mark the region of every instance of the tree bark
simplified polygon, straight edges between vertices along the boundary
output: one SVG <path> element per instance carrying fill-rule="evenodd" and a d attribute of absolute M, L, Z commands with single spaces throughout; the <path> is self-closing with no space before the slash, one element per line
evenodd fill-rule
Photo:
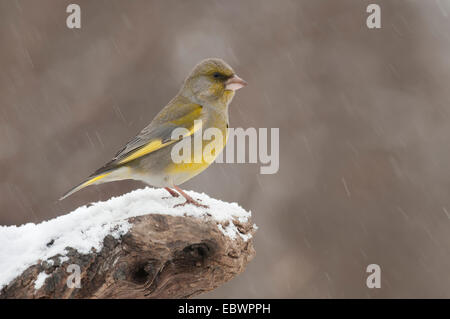
<path fill-rule="evenodd" d="M 110 235 L 104 238 L 102 250 L 80 255 L 74 248 L 66 248 L 69 252 L 62 263 L 59 255 L 51 258 L 52 262 L 46 261 L 40 262 L 30 267 L 0 291 L 0 298 L 188 298 L 216 288 L 243 271 L 248 263 L 255 255 L 252 238 L 245 241 L 239 236 L 233 240 L 218 229 L 218 222 L 211 218 L 203 219 L 192 217 L 179 217 L 155 214 L 131 218 L 127 220 L 134 226 L 124 235 L 117 239 Z M 73 274 L 67 271 L 70 264 L 78 265 L 80 269 L 80 288 L 70 288 L 67 282 Z M 243 224 L 233 221 L 240 233 L 252 236 L 255 230 L 250 222 Z M 40 289 L 35 288 L 36 279 L 43 272 L 48 275 Z"/>

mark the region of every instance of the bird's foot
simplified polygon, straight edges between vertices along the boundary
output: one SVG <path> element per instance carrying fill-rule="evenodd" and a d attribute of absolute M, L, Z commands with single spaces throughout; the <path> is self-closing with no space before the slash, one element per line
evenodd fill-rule
<path fill-rule="evenodd" d="M 207 208 L 209 208 L 209 206 L 198 203 L 197 201 L 191 198 L 189 199 L 185 199 L 187 200 L 183 203 L 177 204 L 173 207 L 176 208 L 174 207 L 179 207 L 184 206 L 188 204 L 192 204 L 198 207 Z"/>
<path fill-rule="evenodd" d="M 174 198 L 181 196 L 178 193 L 168 187 L 165 187 L 165 189 L 169 192 L 172 197 L 176 197 Z M 166 199 L 170 197 L 162 197 Z"/>
<path fill-rule="evenodd" d="M 174 187 L 186 200 L 184 203 L 178 204 L 173 207 L 185 206 L 187 204 L 192 204 L 198 207 L 209 208 L 209 206 L 205 205 L 199 203 L 187 194 L 181 189 L 178 186 L 174 185 Z"/>

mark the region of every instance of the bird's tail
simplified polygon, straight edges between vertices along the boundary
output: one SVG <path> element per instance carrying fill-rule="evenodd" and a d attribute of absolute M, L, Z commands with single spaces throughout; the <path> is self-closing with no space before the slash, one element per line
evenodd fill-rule
<path fill-rule="evenodd" d="M 111 171 L 109 172 L 103 173 L 98 175 L 92 176 L 88 179 L 77 186 L 73 188 L 63 195 L 59 200 L 62 200 L 66 198 L 76 192 L 88 186 L 98 182 L 100 180 L 112 173 Z"/>

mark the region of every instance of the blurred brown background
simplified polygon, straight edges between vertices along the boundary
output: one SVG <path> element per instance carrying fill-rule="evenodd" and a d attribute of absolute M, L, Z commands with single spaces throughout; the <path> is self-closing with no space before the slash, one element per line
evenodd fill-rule
<path fill-rule="evenodd" d="M 0 225 L 37 222 L 67 213 L 81 205 L 127 192 L 143 185 L 132 181 L 119 182 L 86 189 L 60 203 L 57 198 L 111 158 L 119 148 L 144 127 L 178 90 L 189 70 L 201 59 L 214 56 L 225 58 L 250 85 L 237 93 L 230 110 L 231 127 L 280 127 L 280 171 L 274 175 L 259 175 L 258 164 L 216 164 L 183 186 L 228 201 L 236 201 L 253 213 L 255 223 L 260 227 L 256 235 L 256 257 L 242 275 L 204 297 L 344 298 L 351 297 L 450 297 L 450 173 L 447 168 L 450 161 L 450 1 L 363 1 L 359 0 L 237 1 L 74 1 L 82 7 L 82 28 L 71 30 L 66 27 L 66 7 L 71 1 L 50 1 L 0 0 Z M 366 6 L 372 2 L 381 4 L 382 30 L 369 30 L 366 26 Z M 380 264 L 382 272 L 382 289 L 366 288 L 366 266 L 372 263 Z"/>

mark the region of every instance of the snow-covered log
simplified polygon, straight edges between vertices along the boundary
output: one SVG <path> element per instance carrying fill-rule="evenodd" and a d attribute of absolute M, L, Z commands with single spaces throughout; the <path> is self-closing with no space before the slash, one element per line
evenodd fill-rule
<path fill-rule="evenodd" d="M 192 205 L 173 207 L 185 199 L 169 197 L 162 189 L 145 188 L 109 200 L 78 208 L 69 214 L 38 224 L 27 224 L 20 226 L 0 226 L 0 298 L 180 298 L 191 297 L 215 288 L 242 272 L 255 253 L 252 238 L 257 227 L 250 222 L 251 214 L 234 203 L 225 203 L 194 192 L 187 192 L 190 196 L 199 199 L 210 208 L 199 208 Z"/>

